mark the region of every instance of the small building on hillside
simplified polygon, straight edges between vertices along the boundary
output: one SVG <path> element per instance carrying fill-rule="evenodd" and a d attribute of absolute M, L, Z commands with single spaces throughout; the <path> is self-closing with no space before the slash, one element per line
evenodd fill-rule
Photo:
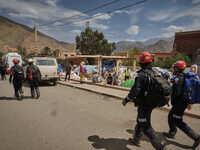
<path fill-rule="evenodd" d="M 64 51 L 59 53 L 59 57 L 62 57 L 63 56 L 67 58 L 68 57 L 76 56 L 76 54 L 77 56 L 76 51 L 72 51 L 66 52 L 68 51 Z"/>
<path fill-rule="evenodd" d="M 178 53 L 187 54 L 192 61 L 195 62 L 195 60 L 197 53 L 200 53 L 197 51 L 200 51 L 200 30 L 196 30 L 198 31 L 192 31 L 182 32 L 182 31 L 175 33 L 175 37 L 173 47 L 174 53 Z"/>

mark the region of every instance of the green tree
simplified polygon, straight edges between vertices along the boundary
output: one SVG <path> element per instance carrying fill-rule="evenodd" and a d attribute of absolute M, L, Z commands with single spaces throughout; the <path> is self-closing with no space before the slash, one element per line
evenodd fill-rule
<path fill-rule="evenodd" d="M 46 46 L 47 47 L 43 47 L 45 48 L 41 51 L 41 54 L 45 54 L 50 55 L 52 54 L 52 52 L 50 48 Z"/>
<path fill-rule="evenodd" d="M 2 60 L 2 56 L 5 54 L 2 52 L 0 52 L 0 60 Z"/>
<path fill-rule="evenodd" d="M 128 52 L 128 56 L 129 58 L 133 58 L 134 53 L 141 53 L 140 49 L 136 47 L 134 47 L 134 48 L 129 50 Z"/>
<path fill-rule="evenodd" d="M 156 67 L 166 68 L 167 69 L 171 68 L 173 63 L 179 60 L 183 60 L 184 61 L 188 64 L 190 64 L 190 59 L 187 55 L 181 54 L 177 54 L 173 57 L 170 57 L 163 60 L 159 60 L 155 62 L 154 61 L 152 65 Z"/>
<path fill-rule="evenodd" d="M 79 37 L 77 34 L 76 39 L 76 49 L 80 51 L 82 55 L 111 55 L 111 54 L 116 47 L 115 43 L 109 43 L 107 39 L 105 39 L 103 34 L 102 32 L 98 32 L 97 30 L 93 32 L 91 28 L 87 27 L 83 33 L 82 31 Z"/>
<path fill-rule="evenodd" d="M 58 57 L 60 52 L 60 50 L 59 49 L 55 49 L 54 51 L 53 49 L 53 55 L 54 57 Z"/>
<path fill-rule="evenodd" d="M 17 48 L 17 53 L 21 55 L 23 61 L 26 61 L 28 54 L 27 49 L 26 48 L 21 46 L 22 45 L 18 45 Z"/>

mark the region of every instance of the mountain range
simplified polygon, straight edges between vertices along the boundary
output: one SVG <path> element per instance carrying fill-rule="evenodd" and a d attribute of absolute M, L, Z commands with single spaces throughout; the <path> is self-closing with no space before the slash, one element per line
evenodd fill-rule
<path fill-rule="evenodd" d="M 174 37 L 169 37 L 171 38 L 154 38 L 147 40 L 143 42 L 139 41 L 132 41 L 134 42 L 126 41 L 121 41 L 117 43 L 116 44 L 116 50 L 114 51 L 127 51 L 134 48 L 135 47 L 139 48 L 142 51 L 147 51 L 152 53 L 159 52 L 168 53 L 172 51 L 173 41 L 174 41 Z"/>
<path fill-rule="evenodd" d="M 33 50 L 34 50 L 35 45 L 34 44 L 34 29 L 19 23 L 13 21 L 9 19 L 2 16 L 0 16 L 0 51 L 2 51 L 7 48 L 15 48 L 19 45 L 20 45 L 27 48 L 28 51 Z M 45 47 L 47 46 L 52 49 L 59 49 L 62 51 L 66 50 L 71 51 L 75 51 L 76 46 L 74 43 L 70 43 L 59 41 L 40 32 L 37 33 L 38 45 L 38 50 L 40 51 Z"/>
<path fill-rule="evenodd" d="M 35 45 L 34 44 L 34 29 L 24 25 L 11 20 L 2 16 L 0 16 L 0 51 L 11 48 L 15 48 L 19 45 L 26 47 L 28 51 L 34 50 Z M 145 42 L 139 41 L 133 41 L 135 42 L 127 41 L 120 41 L 116 43 L 116 49 L 113 51 L 127 51 L 134 48 L 135 47 L 139 48 L 142 51 L 147 51 L 153 53 L 158 52 L 162 52 L 167 53 L 172 51 L 172 48 L 174 37 L 169 37 L 171 38 L 154 38 L 144 41 Z M 76 49 L 76 45 L 75 43 L 71 43 L 60 41 L 59 41 L 40 32 L 38 32 L 38 48 L 39 52 L 45 47 L 47 46 L 52 49 L 59 49 L 62 51 L 75 51 Z"/>

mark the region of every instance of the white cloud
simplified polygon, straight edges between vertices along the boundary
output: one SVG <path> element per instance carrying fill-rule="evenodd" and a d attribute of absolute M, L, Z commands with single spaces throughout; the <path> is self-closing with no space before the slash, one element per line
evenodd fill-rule
<path fill-rule="evenodd" d="M 200 0 L 192 0 L 192 3 L 197 4 L 195 3 L 200 3 Z"/>
<path fill-rule="evenodd" d="M 184 17 L 200 17 L 200 6 L 197 5 L 192 8 L 184 7 L 175 7 L 177 6 L 167 9 L 167 10 L 165 9 L 153 11 L 149 12 L 147 18 L 151 21 L 158 21 L 171 22 Z"/>
<path fill-rule="evenodd" d="M 164 33 L 158 36 L 160 38 L 168 38 L 174 36 L 176 34 L 174 32 L 170 32 L 168 33 Z"/>
<path fill-rule="evenodd" d="M 72 30 L 69 32 L 76 35 L 81 33 L 81 31 L 79 30 Z"/>
<path fill-rule="evenodd" d="M 26 22 L 30 21 L 41 22 L 41 20 L 44 24 L 47 23 L 52 22 L 59 19 L 68 18 L 75 15 L 80 14 L 81 12 L 63 7 L 56 4 L 58 0 L 39 0 L 41 1 L 34 0 L 30 1 L 20 0 L 0 0 L 0 9 L 6 9 L 10 11 L 8 14 L 13 17 L 26 20 Z M 105 25 L 105 22 L 100 22 L 102 21 L 111 19 L 111 15 L 105 14 L 106 15 L 98 16 L 100 17 L 90 19 L 90 26 L 99 29 L 104 30 L 106 30 L 110 27 L 107 25 Z M 76 23 L 70 24 L 71 26 L 80 27 L 85 27 L 85 25 L 86 19 L 85 21 L 81 21 Z M 60 25 L 74 21 L 74 19 L 72 20 L 68 19 L 61 22 L 56 22 L 51 26 L 55 26 Z M 76 17 L 76 20 L 84 19 L 85 18 L 90 17 L 86 15 L 82 15 L 78 17 Z M 99 13 L 95 15 L 100 15 L 100 13 Z"/>
<path fill-rule="evenodd" d="M 47 0 L 46 3 L 53 6 L 56 6 L 57 0 Z"/>
<path fill-rule="evenodd" d="M 130 14 L 131 12 L 132 11 L 122 10 L 116 10 L 118 11 L 115 11 L 111 14 L 117 13 L 115 14 L 127 13 L 125 14 Z"/>
<path fill-rule="evenodd" d="M 126 30 L 126 33 L 130 35 L 137 35 L 139 32 L 139 26 L 135 25 L 133 26 L 132 26 Z"/>
<path fill-rule="evenodd" d="M 138 18 L 141 16 L 139 15 L 140 13 L 143 9 L 144 8 L 134 8 L 136 9 L 132 10 L 129 12 L 131 24 L 136 24 L 138 20 Z"/>
<path fill-rule="evenodd" d="M 176 32 L 184 29 L 182 28 L 184 27 L 179 26 L 171 25 L 165 28 L 162 28 L 162 30 L 170 32 Z"/>
<path fill-rule="evenodd" d="M 10 15 L 13 16 L 20 18 L 41 19 L 39 20 L 47 21 L 58 20 L 56 19 L 66 18 L 76 14 L 78 14 L 81 12 L 73 10 L 64 8 L 61 6 L 56 6 L 56 1 L 54 0 L 49 0 L 45 3 L 42 2 L 44 1 L 29 1 L 11 0 L 1 0 L 0 3 L 0 9 L 5 9 L 10 10 Z"/>
<path fill-rule="evenodd" d="M 107 20 L 111 19 L 111 16 L 107 14 L 99 13 L 96 14 L 92 16 L 96 18 L 94 19 L 101 20 Z M 95 17 L 96 16 L 98 17 Z"/>

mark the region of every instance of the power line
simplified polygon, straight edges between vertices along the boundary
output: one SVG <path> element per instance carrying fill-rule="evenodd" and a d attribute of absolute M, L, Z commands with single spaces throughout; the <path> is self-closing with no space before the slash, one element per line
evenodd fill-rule
<path fill-rule="evenodd" d="M 38 27 L 49 25 L 51 24 L 65 20 L 71 19 L 82 15 L 96 10 L 104 7 L 115 3 L 119 1 L 122 1 L 120 0 L 115 0 L 113 1 L 108 3 L 97 7 L 86 11 L 82 13 L 80 13 L 76 15 L 74 15 L 70 17 L 61 19 L 47 23 L 46 24 L 38 25 Z"/>
<path fill-rule="evenodd" d="M 21 41 L 20 44 L 21 44 L 33 33 L 31 32 L 29 33 L 27 33 Z"/>
<path fill-rule="evenodd" d="M 144 0 L 142 1 L 138 1 L 140 2 L 133 3 L 129 5 L 127 5 L 123 7 L 109 11 L 105 13 L 100 14 L 93 16 L 92 16 L 85 18 L 75 21 L 73 21 L 66 23 L 58 25 L 55 26 L 62 26 L 71 24 L 86 20 L 94 18 L 108 14 L 112 13 L 113 12 L 118 11 L 123 9 L 128 8 L 132 6 L 140 4 L 145 2 L 146 1 L 148 0 Z M 52 27 L 56 27 L 54 26 L 49 26 Z"/>

